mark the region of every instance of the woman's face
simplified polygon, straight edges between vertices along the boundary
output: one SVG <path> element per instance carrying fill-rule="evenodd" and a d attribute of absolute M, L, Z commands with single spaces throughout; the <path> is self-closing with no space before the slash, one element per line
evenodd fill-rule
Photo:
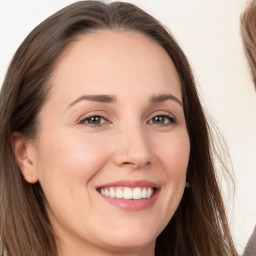
<path fill-rule="evenodd" d="M 94 255 L 108 255 L 107 252 L 114 252 L 121 256 L 122 251 L 131 252 L 140 251 L 142 255 L 153 255 L 155 240 L 172 217 L 180 202 L 184 191 L 190 146 L 183 110 L 180 80 L 173 63 L 162 47 L 144 35 L 134 32 L 100 30 L 82 36 L 70 45 L 57 63 L 54 75 L 51 80 L 52 86 L 48 100 L 43 107 L 39 115 L 39 133 L 32 147 L 35 156 L 32 160 L 35 172 L 46 196 L 49 219 L 61 244 L 62 255 Z"/>

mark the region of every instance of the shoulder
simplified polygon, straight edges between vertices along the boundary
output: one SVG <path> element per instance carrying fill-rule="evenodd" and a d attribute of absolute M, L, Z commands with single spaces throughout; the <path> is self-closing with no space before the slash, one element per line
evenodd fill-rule
<path fill-rule="evenodd" d="M 255 256 L 256 254 L 256 225 L 254 229 L 254 230 L 245 248 L 243 256 Z"/>

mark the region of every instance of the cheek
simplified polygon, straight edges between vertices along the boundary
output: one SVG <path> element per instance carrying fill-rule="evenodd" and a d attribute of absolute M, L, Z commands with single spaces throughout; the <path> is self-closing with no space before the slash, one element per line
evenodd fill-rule
<path fill-rule="evenodd" d="M 159 152 L 158 154 L 161 159 L 162 164 L 165 166 L 166 174 L 167 175 L 169 180 L 174 182 L 178 179 L 182 179 L 183 181 L 186 174 L 189 159 L 190 149 L 190 145 L 189 138 L 187 132 L 183 132 L 180 134 L 173 134 L 169 139 L 165 139 L 161 144 L 163 145 L 159 148 Z"/>
<path fill-rule="evenodd" d="M 75 180 L 79 183 L 84 184 L 90 180 L 101 168 L 108 159 L 108 153 L 102 141 L 88 137 L 85 139 L 77 134 L 63 134 L 59 134 L 51 138 L 50 137 L 46 138 L 42 137 L 40 147 L 39 145 L 40 150 L 38 156 L 38 175 L 41 183 L 50 183 L 54 184 L 54 182 L 62 183 L 63 187 L 64 185 L 73 186 L 70 181 Z"/>
<path fill-rule="evenodd" d="M 163 196 L 159 198 L 161 199 L 161 204 L 159 204 L 159 212 L 163 212 L 162 220 L 159 232 L 161 232 L 168 223 L 175 213 L 179 205 L 184 192 L 188 162 L 189 160 L 190 149 L 190 145 L 189 138 L 186 131 L 182 132 L 173 133 L 169 136 L 164 138 L 159 138 L 155 143 L 155 148 L 157 151 L 157 158 L 162 170 L 161 174 L 163 186 L 160 192 Z"/>

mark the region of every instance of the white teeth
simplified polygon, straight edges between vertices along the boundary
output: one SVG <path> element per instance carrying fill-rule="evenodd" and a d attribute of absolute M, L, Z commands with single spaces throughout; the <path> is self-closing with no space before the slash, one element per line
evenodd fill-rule
<path fill-rule="evenodd" d="M 138 187 L 134 188 L 124 187 L 117 187 L 119 188 L 113 187 L 109 187 L 111 188 L 102 188 L 100 189 L 100 193 L 105 196 L 112 198 L 131 199 L 136 199 L 134 200 L 149 198 L 153 195 L 154 191 L 154 189 L 150 187 L 146 188 L 145 187 L 143 188 Z"/>
<path fill-rule="evenodd" d="M 145 188 L 143 188 L 142 193 L 141 197 L 142 195 L 142 198 L 147 198 L 147 189 Z"/>
<path fill-rule="evenodd" d="M 133 193 L 131 189 L 129 188 L 125 188 L 124 191 L 124 196 L 123 194 L 124 199 L 132 199 L 133 197 Z"/>
<path fill-rule="evenodd" d="M 110 188 L 110 193 L 109 193 L 111 198 L 115 198 L 116 196 L 115 190 L 112 188 Z"/>
<path fill-rule="evenodd" d="M 146 197 L 149 198 L 152 196 L 152 190 L 153 189 L 149 188 L 148 187 Z"/>
<path fill-rule="evenodd" d="M 109 190 L 105 189 L 104 194 L 104 195 L 109 197 L 110 195 Z"/>
<path fill-rule="evenodd" d="M 142 192 L 140 188 L 135 188 L 133 191 L 133 199 L 141 199 L 142 195 Z"/>
<path fill-rule="evenodd" d="M 118 188 L 116 191 L 116 198 L 123 198 L 123 193 L 122 189 Z"/>

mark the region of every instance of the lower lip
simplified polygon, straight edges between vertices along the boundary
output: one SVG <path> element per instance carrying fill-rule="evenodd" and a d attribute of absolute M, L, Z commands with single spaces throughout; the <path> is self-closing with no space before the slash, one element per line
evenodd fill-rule
<path fill-rule="evenodd" d="M 123 199 L 107 197 L 101 194 L 102 198 L 106 200 L 107 202 L 116 207 L 123 210 L 134 211 L 141 211 L 146 209 L 152 206 L 155 202 L 158 196 L 159 192 L 158 189 L 150 198 L 142 199 Z"/>

